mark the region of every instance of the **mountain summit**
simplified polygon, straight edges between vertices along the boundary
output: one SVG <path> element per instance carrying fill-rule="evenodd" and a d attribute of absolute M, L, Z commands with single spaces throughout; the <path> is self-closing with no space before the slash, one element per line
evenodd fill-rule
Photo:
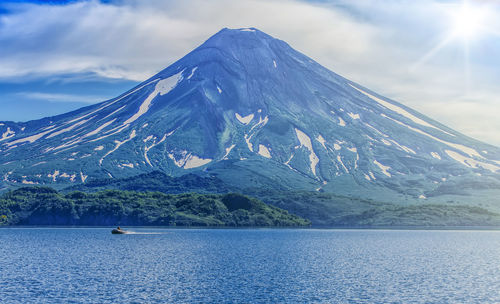
<path fill-rule="evenodd" d="M 485 198 L 478 201 L 488 201 L 488 195 L 500 189 L 500 149 L 469 138 L 401 104 L 386 98 L 332 72 L 284 43 L 254 28 L 223 29 L 184 57 L 136 87 L 116 98 L 62 115 L 22 123 L 0 122 L 0 172 L 4 184 L 62 184 L 85 183 L 88 178 L 123 177 L 159 170 L 173 176 L 194 173 L 202 175 L 216 175 L 227 183 L 239 187 L 274 187 L 285 189 L 319 190 L 341 194 L 390 200 L 424 200 L 445 201 L 473 193 Z"/>

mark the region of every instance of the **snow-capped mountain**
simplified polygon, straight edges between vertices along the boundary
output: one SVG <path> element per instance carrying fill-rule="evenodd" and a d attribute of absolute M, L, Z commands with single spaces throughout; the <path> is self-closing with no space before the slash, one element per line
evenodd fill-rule
<path fill-rule="evenodd" d="M 228 183 L 241 187 L 274 186 L 326 191 L 344 194 L 391 199 L 427 199 L 464 194 L 470 189 L 491 193 L 500 189 L 500 149 L 469 138 L 399 103 L 386 98 L 334 73 L 292 48 L 286 43 L 253 28 L 223 29 L 187 55 L 156 75 L 116 98 L 62 115 L 22 123 L 0 122 L 0 176 L 5 184 L 70 183 L 85 183 L 88 178 L 121 177 L 158 170 L 174 176 L 194 172 L 216 175 Z"/>

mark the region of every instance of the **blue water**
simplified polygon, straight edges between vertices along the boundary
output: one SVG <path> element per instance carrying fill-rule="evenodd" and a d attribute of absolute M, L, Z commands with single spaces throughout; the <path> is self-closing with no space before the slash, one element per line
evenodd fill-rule
<path fill-rule="evenodd" d="M 500 231 L 435 231 L 250 229 L 246 230 L 174 229 L 134 229 L 142 234 L 111 235 L 110 229 L 79 228 L 73 229 L 48 229 L 13 228 L 0 230 L 0 303 L 273 303 L 491 303 L 500 302 Z"/>

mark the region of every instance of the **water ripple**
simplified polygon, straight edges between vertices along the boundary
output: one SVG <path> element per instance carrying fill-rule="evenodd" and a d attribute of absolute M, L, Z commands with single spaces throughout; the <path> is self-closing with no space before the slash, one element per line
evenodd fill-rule
<path fill-rule="evenodd" d="M 7 303 L 297 303 L 500 303 L 500 231 L 400 231 L 378 230 L 321 230 L 225 229 L 221 230 L 199 229 L 136 229 L 135 233 L 126 235 L 110 235 L 110 229 L 38 229 L 10 228 L 0 230 L 0 303 Z"/>

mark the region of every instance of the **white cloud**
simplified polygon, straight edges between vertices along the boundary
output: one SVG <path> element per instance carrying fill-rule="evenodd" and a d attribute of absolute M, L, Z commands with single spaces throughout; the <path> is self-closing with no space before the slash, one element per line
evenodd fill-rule
<path fill-rule="evenodd" d="M 25 98 L 36 99 L 52 102 L 67 102 L 90 103 L 94 103 L 106 100 L 107 98 L 103 98 L 102 96 L 88 95 L 82 95 L 66 94 L 54 93 L 32 92 L 27 92 L 23 93 L 19 93 L 15 94 Z"/>
<path fill-rule="evenodd" d="M 332 4 L 277 0 L 217 0 L 153 1 L 124 0 L 116 4 L 104 4 L 97 1 L 80 2 L 62 6 L 27 4 L 11 6 L 13 13 L 0 16 L 0 78 L 80 72 L 92 72 L 105 77 L 143 80 L 180 58 L 223 27 L 237 28 L 253 26 L 289 43 L 295 48 L 336 72 L 382 94 L 398 100 L 458 130 L 482 140 L 500 145 L 500 136 L 491 131 L 500 129 L 500 122 L 488 113 L 500 113 L 498 80 L 500 76 L 491 62 L 472 62 L 470 67 L 472 82 L 466 90 L 463 63 L 462 49 L 454 45 L 445 48 L 416 69 L 409 69 L 447 35 L 448 27 L 446 11 L 454 3 L 428 0 L 417 1 L 399 0 L 378 1 L 374 0 L 338 0 Z M 482 105 L 482 110 L 472 110 L 463 105 L 464 99 Z M 481 49 L 483 57 L 498 52 L 498 46 L 490 46 L 489 53 Z M 466 111 L 468 119 L 464 120 L 464 115 L 454 108 Z"/>

